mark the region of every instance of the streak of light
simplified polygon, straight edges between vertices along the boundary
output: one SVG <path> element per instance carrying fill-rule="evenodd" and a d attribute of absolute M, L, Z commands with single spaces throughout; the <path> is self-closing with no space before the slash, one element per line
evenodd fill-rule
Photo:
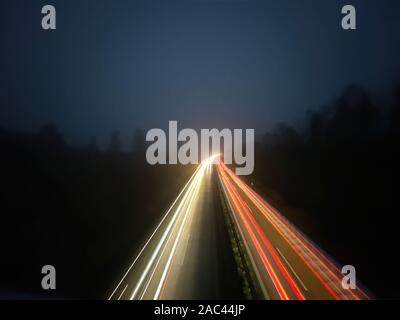
<path fill-rule="evenodd" d="M 120 295 L 119 294 L 118 299 L 119 301 L 125 292 L 128 286 L 129 285 L 126 285 Z"/>
<path fill-rule="evenodd" d="M 289 267 L 293 274 L 295 275 L 299 282 L 301 284 L 305 291 L 308 291 L 308 289 L 305 285 L 304 283 L 299 276 L 295 271 L 294 269 L 286 258 L 283 254 L 279 249 L 280 248 L 276 248 L 277 251 Z"/>
<path fill-rule="evenodd" d="M 155 300 L 159 299 L 161 292 L 166 280 L 167 274 L 170 268 L 171 264 L 173 258 L 179 241 L 186 223 L 188 215 L 191 210 L 193 201 L 198 195 L 198 191 L 201 185 L 203 179 L 205 167 L 203 167 L 202 170 L 202 175 L 199 181 L 196 185 L 196 189 L 194 191 L 190 200 L 182 222 L 179 229 L 178 234 L 175 239 L 172 250 L 171 251 L 166 264 L 163 271 L 162 276 L 159 282 L 156 292 L 154 296 L 154 300 Z"/>
<path fill-rule="evenodd" d="M 192 191 L 195 187 L 198 181 L 200 176 L 202 176 L 204 168 L 203 166 L 200 166 L 198 170 L 196 171 L 194 179 L 191 182 L 179 205 L 172 218 L 168 225 L 155 249 L 152 254 L 150 259 L 147 264 L 130 298 L 131 300 L 134 299 L 147 275 L 157 256 L 162 247 L 166 243 L 166 239 L 174 225 L 174 224 L 178 217 L 180 212 L 188 197 Z"/>
<path fill-rule="evenodd" d="M 183 193 L 187 187 L 193 180 L 195 178 L 198 171 L 200 167 L 199 166 L 186 184 L 181 191 L 178 196 L 169 208 L 147 241 L 138 254 L 117 285 L 109 297 L 108 300 L 110 300 L 113 296 L 130 271 L 142 254 L 164 221 L 168 216 L 172 209 L 180 198 Z"/>
<path fill-rule="evenodd" d="M 230 181 L 226 180 L 225 181 L 227 188 L 230 194 L 230 198 L 233 199 L 240 217 L 250 236 L 260 256 L 263 261 L 268 273 L 270 276 L 276 288 L 278 293 L 282 299 L 288 300 L 289 297 L 277 275 L 260 244 L 253 232 L 251 226 L 253 227 L 270 255 L 292 290 L 297 299 L 301 300 L 305 299 L 297 286 L 283 265 L 280 258 L 277 255 L 271 244 L 265 236 L 261 229 L 252 216 L 247 206 L 234 188 Z M 247 222 L 250 221 L 251 225 Z M 246 216 L 242 213 L 246 213 Z"/>
<path fill-rule="evenodd" d="M 337 266 L 328 258 L 309 240 L 275 209 L 263 199 L 252 189 L 246 184 L 227 167 L 221 162 L 219 166 L 223 172 L 227 174 L 252 202 L 260 211 L 263 215 L 285 240 L 293 250 L 302 260 L 312 272 L 331 294 L 336 299 L 340 299 L 336 292 L 344 299 L 354 298 L 355 299 L 361 299 L 357 295 L 350 290 L 345 291 L 341 290 L 341 279 L 337 276 L 341 274 Z M 357 288 L 359 293 L 363 296 L 368 299 L 368 295 L 359 288 Z M 336 274 L 332 271 L 335 271 L 339 274 Z"/>

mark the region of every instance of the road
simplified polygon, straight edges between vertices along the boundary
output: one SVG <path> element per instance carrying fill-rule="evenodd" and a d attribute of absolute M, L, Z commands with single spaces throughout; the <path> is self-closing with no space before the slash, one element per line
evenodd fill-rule
<path fill-rule="evenodd" d="M 241 179 L 232 172 L 226 165 L 219 161 L 217 165 L 218 174 L 226 197 L 231 208 L 231 212 L 239 229 L 265 298 L 287 300 L 291 299 L 302 300 L 308 299 L 319 300 L 331 299 L 340 300 L 354 300 L 369 299 L 368 295 L 359 287 L 353 290 L 342 288 L 343 275 L 340 268 L 320 249 L 268 203 L 264 200 Z"/>
<path fill-rule="evenodd" d="M 217 177 L 210 160 L 201 164 L 176 199 L 115 288 L 109 298 L 116 299 L 206 299 L 239 298 L 241 293 L 234 260 L 227 232 L 220 228 L 224 226 L 223 217 L 217 192 Z"/>
<path fill-rule="evenodd" d="M 354 300 L 369 299 L 368 295 L 359 286 L 354 290 L 342 288 L 342 275 L 339 266 L 274 208 L 237 176 L 216 156 L 200 164 L 197 169 L 164 216 L 114 289 L 108 299 L 210 299 L 241 298 L 241 287 L 223 214 L 218 190 L 221 190 L 229 209 L 229 213 L 236 226 L 257 285 L 260 289 L 262 298 L 278 300 L 324 300 L 328 299 L 345 300 Z"/>

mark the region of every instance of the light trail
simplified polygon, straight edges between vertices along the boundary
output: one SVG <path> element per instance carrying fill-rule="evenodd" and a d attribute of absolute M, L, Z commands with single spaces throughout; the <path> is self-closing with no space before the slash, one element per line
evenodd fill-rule
<path fill-rule="evenodd" d="M 154 275 L 156 272 L 162 258 L 167 248 L 167 245 L 166 245 L 170 240 L 172 236 L 172 231 L 169 235 L 169 237 L 166 243 L 163 247 L 163 249 L 161 253 L 158 258 L 157 262 L 154 268 L 153 269 L 152 273 L 148 280 L 146 285 L 141 296 L 140 295 L 140 299 L 141 301 L 144 297 L 150 284 L 153 279 Z M 196 193 L 197 192 L 192 192 L 190 203 L 192 201 L 193 197 Z M 157 298 L 155 296 L 154 299 L 157 299 L 158 299 L 158 295 L 157 294 Z M 199 166 L 200 170 L 199 171 L 204 170 L 200 167 Z M 194 184 L 197 186 L 200 184 L 196 183 Z M 198 177 L 195 178 L 198 179 Z M 181 226 L 183 225 L 182 223 Z"/>
<path fill-rule="evenodd" d="M 254 218 L 254 213 L 250 208 L 249 204 L 255 207 L 262 215 L 281 237 L 288 245 L 288 249 L 292 250 L 318 281 L 329 293 L 335 299 L 354 299 L 369 298 L 367 294 L 359 288 L 355 291 L 342 288 L 341 283 L 341 277 L 343 277 L 338 267 L 309 240 L 275 209 L 263 199 L 237 176 L 221 161 L 218 162 L 218 171 L 221 178 L 220 180 L 224 185 L 228 198 L 236 198 L 236 202 L 242 203 L 242 205 L 237 207 L 234 213 L 241 215 L 240 211 L 244 212 L 256 232 L 264 245 L 264 247 L 278 267 L 289 285 L 297 298 L 302 298 L 298 295 L 304 296 L 301 292 L 296 292 L 298 288 L 281 262 L 282 252 L 277 256 L 268 239 L 265 233 Z M 292 272 L 303 288 L 306 287 L 293 268 L 285 258 L 286 261 Z M 241 220 L 246 228 L 246 222 L 242 218 Z M 279 287 L 275 286 L 278 292 Z M 242 197 L 240 193 L 244 193 Z"/>
<path fill-rule="evenodd" d="M 266 270 L 275 286 L 276 289 L 281 299 L 288 300 L 289 297 L 283 286 L 266 255 L 262 249 L 255 235 L 252 231 L 250 226 L 246 220 L 245 220 L 237 200 L 236 197 L 232 197 L 232 202 L 233 200 L 234 205 L 239 213 L 240 217 L 244 224 L 245 228 L 249 234 L 251 239 L 257 250 L 261 258 Z M 230 186 L 227 187 L 230 189 Z"/>
<path fill-rule="evenodd" d="M 264 264 L 267 271 L 270 276 L 281 299 L 289 300 L 289 296 L 277 274 L 261 245 L 253 231 L 255 228 L 256 233 L 274 262 L 278 267 L 278 269 L 282 274 L 284 278 L 291 288 L 297 299 L 304 300 L 304 297 L 284 266 L 270 243 L 263 233 L 251 214 L 247 207 L 234 188 L 231 182 L 222 177 L 227 188 L 230 199 L 232 199 L 243 223 Z"/>
<path fill-rule="evenodd" d="M 279 249 L 280 248 L 276 248 L 277 251 L 289 267 L 293 274 L 295 275 L 299 282 L 301 284 L 305 291 L 309 291 L 308 290 L 304 283 L 295 271 L 283 254 Z"/>
<path fill-rule="evenodd" d="M 324 254 L 321 249 L 318 249 L 316 245 L 299 231 L 284 217 L 275 209 L 271 206 L 263 199 L 245 184 L 242 181 L 242 186 L 248 189 L 252 193 L 265 205 L 271 210 L 280 218 L 284 221 L 291 230 L 318 254 L 313 253 L 310 249 L 306 247 L 311 254 L 319 261 L 324 265 L 329 272 L 337 281 L 341 282 L 341 280 L 336 274 L 332 272 L 328 266 L 321 261 L 320 257 L 322 257 L 325 262 L 329 264 L 337 273 L 337 274 L 341 275 L 341 272 L 337 265 Z M 357 289 L 360 294 L 367 299 L 371 299 L 359 286 Z M 352 291 L 350 291 L 352 297 L 356 298 Z"/>
<path fill-rule="evenodd" d="M 331 259 L 299 230 L 225 165 L 219 155 L 214 155 L 200 164 L 159 223 L 111 295 L 109 299 L 155 299 L 172 298 L 195 294 L 201 277 L 198 273 L 198 263 L 195 267 L 191 262 L 196 261 L 202 251 L 202 258 L 209 248 L 215 247 L 212 233 L 206 229 L 208 236 L 200 241 L 198 235 L 204 235 L 204 230 L 198 222 L 200 215 L 206 214 L 213 219 L 217 211 L 206 211 L 215 197 L 210 195 L 208 188 L 212 180 L 212 169 L 216 167 L 216 174 L 231 215 L 239 233 L 239 237 L 243 243 L 244 253 L 249 258 L 250 272 L 254 271 L 256 277 L 254 286 L 261 289 L 260 294 L 267 299 L 295 300 L 316 299 L 369 299 L 368 295 L 358 287 L 354 290 L 348 290 L 342 287 L 343 276 L 335 262 Z M 186 256 L 186 247 L 184 239 L 193 231 L 196 235 L 190 249 L 190 257 L 184 264 L 173 262 L 178 258 Z M 209 270 L 213 277 L 209 287 L 218 287 L 218 275 Z M 197 283 L 192 289 L 185 287 L 186 282 Z M 212 263 L 220 263 L 214 259 Z M 207 175 L 207 182 L 203 185 Z M 208 244 L 204 245 L 205 238 Z"/>
<path fill-rule="evenodd" d="M 182 207 L 186 204 L 186 200 L 195 188 L 199 181 L 199 180 L 203 178 L 204 172 L 204 165 L 202 164 L 199 168 L 195 174 L 195 178 L 192 181 L 183 197 L 183 198 L 174 214 L 172 219 L 169 223 L 161 238 L 152 254 L 150 259 L 147 264 L 130 298 L 131 300 L 134 299 L 142 285 L 152 266 L 158 254 L 163 246 L 167 243 L 166 240 L 168 236 L 173 228 L 181 212 Z"/>
<path fill-rule="evenodd" d="M 169 208 L 155 229 L 138 254 L 117 285 L 107 300 L 111 300 L 115 293 L 118 289 L 126 277 L 138 260 L 149 244 L 165 220 L 169 215 L 172 209 L 180 198 L 183 193 L 196 176 L 197 173 L 200 168 L 199 166 L 186 184 L 180 192 L 178 196 Z"/>
<path fill-rule="evenodd" d="M 179 230 L 174 242 L 173 247 L 168 258 L 168 260 L 166 264 L 157 288 L 157 290 L 154 296 L 154 300 L 155 300 L 159 299 L 161 292 L 161 290 L 166 282 L 167 272 L 169 271 L 171 264 L 173 258 L 177 247 L 178 242 L 180 239 L 182 233 L 185 226 L 188 215 L 191 210 L 193 201 L 198 193 L 202 180 L 203 179 L 200 179 L 196 186 L 192 196 L 189 202 L 183 221 L 180 225 Z M 204 174 L 204 169 L 210 167 L 207 165 L 201 169 L 203 174 Z M 202 174 L 201 178 L 204 176 Z"/>
<path fill-rule="evenodd" d="M 199 168 L 199 177 L 191 196 L 188 201 L 187 208 L 184 215 L 182 222 L 180 223 L 178 233 L 176 237 L 166 263 L 160 280 L 158 284 L 156 292 L 154 295 L 153 299 L 156 300 L 160 298 L 167 282 L 168 276 L 175 253 L 184 228 L 185 227 L 188 216 L 192 210 L 193 201 L 198 197 L 199 192 L 205 173 L 210 174 L 212 169 L 212 165 L 214 161 L 219 155 L 214 155 L 203 161 Z"/>
<path fill-rule="evenodd" d="M 290 234 L 285 233 L 285 228 L 282 232 L 282 223 L 270 214 L 270 212 L 266 211 L 265 208 L 256 204 L 266 218 L 271 222 L 274 227 L 282 236 L 289 244 L 296 253 L 310 269 L 314 274 L 328 290 L 336 300 L 340 298 L 336 295 L 337 291 L 344 299 L 348 299 L 348 296 L 344 292 L 340 290 L 341 280 L 328 269 L 327 269 L 338 281 L 338 285 L 330 279 L 326 272 L 320 265 L 316 264 L 314 259 L 320 259 L 314 254 L 308 250 L 313 256 L 312 258 L 306 259 L 308 253 L 303 251 L 309 249 L 305 246 L 299 248 L 299 240 L 295 238 L 293 241 L 294 236 Z M 229 174 L 233 177 L 235 181 L 242 189 L 242 191 L 245 187 L 247 192 L 248 190 L 245 186 L 244 182 L 237 177 L 238 176 L 233 176 L 233 172 L 230 171 Z M 357 295 L 356 297 L 350 290 L 350 294 L 356 299 L 358 299 Z M 328 279 L 327 281 L 322 278 L 322 276 Z"/>
<path fill-rule="evenodd" d="M 166 282 L 167 274 L 174 256 L 185 225 L 189 214 L 192 209 L 192 205 L 198 196 L 200 187 L 205 174 L 211 173 L 211 166 L 214 160 L 217 156 L 215 155 L 210 157 L 201 163 L 161 221 L 125 275 L 116 288 L 111 296 L 111 298 L 144 250 L 145 250 L 151 242 L 153 249 L 147 250 L 149 258 L 144 261 L 144 265 L 138 268 L 143 271 L 136 271 L 138 278 L 135 282 L 133 291 L 130 296 L 130 300 L 137 299 L 144 299 L 149 293 L 150 287 L 153 289 L 155 283 L 157 283 L 153 299 L 158 299 Z M 155 239 L 155 234 L 159 235 L 159 239 Z M 173 212 L 172 217 L 169 212 Z"/>

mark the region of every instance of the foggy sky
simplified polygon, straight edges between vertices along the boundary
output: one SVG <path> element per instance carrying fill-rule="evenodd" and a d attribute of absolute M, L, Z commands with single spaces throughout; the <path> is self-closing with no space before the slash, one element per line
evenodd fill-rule
<path fill-rule="evenodd" d="M 186 1 L 60 0 L 56 1 L 8 0 L 0 3 L 0 33 L 2 45 L 0 56 L 0 125 L 20 130 L 35 130 L 45 123 L 53 122 L 69 140 L 85 142 L 95 135 L 101 142 L 106 140 L 113 129 L 118 128 L 126 138 L 137 128 L 167 127 L 169 120 L 178 120 L 179 127 L 208 128 L 255 128 L 260 131 L 269 128 L 279 121 L 295 122 L 309 108 L 317 108 L 337 96 L 344 87 L 353 83 L 361 84 L 374 91 L 379 91 L 399 79 L 400 63 L 399 55 L 400 1 L 275 0 L 271 1 L 200 0 Z M 357 10 L 357 31 L 345 31 L 341 29 L 341 7 L 345 4 L 354 4 Z M 55 5 L 57 12 L 57 31 L 45 31 L 41 29 L 41 7 L 46 4 Z"/>

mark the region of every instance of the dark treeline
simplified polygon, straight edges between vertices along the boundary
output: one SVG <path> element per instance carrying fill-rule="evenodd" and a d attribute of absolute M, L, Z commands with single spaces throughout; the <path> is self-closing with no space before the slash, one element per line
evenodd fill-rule
<path fill-rule="evenodd" d="M 193 171 L 193 167 L 167 166 L 149 166 L 145 160 L 144 133 L 140 130 L 136 131 L 127 151 L 123 152 L 119 131 L 113 131 L 106 151 L 100 151 L 94 138 L 85 146 L 78 148 L 69 146 L 54 126 L 46 125 L 38 133 L 19 133 L 0 128 L 1 173 L 0 196 L 0 245 L 2 256 L 0 266 L 0 297 L 40 297 L 44 295 L 57 298 L 105 298 L 113 283 L 124 270 L 160 217 Z M 399 174 L 400 110 L 400 89 L 395 92 L 393 102 L 387 106 L 377 105 L 363 88 L 353 86 L 346 89 L 341 96 L 320 111 L 308 114 L 302 132 L 286 124 L 279 124 L 256 145 L 255 174 L 251 177 L 256 187 L 293 222 L 340 263 L 355 265 L 359 279 L 379 297 L 399 298 L 400 279 L 397 275 L 398 209 L 396 184 Z M 57 272 L 57 291 L 45 293 L 41 288 L 41 267 L 46 264 L 55 265 Z"/>
<path fill-rule="evenodd" d="M 400 130 L 400 88 L 395 92 L 393 102 L 387 106 L 378 106 L 371 98 L 367 91 L 357 86 L 351 86 L 344 90 L 342 95 L 321 111 L 308 113 L 303 132 L 285 124 L 279 124 L 260 141 L 256 147 L 255 174 L 256 186 L 296 224 L 321 246 L 342 264 L 353 264 L 356 268 L 358 278 L 379 297 L 393 298 L 400 297 L 398 289 L 400 282 L 398 275 L 397 260 L 399 223 L 398 193 Z"/>
<path fill-rule="evenodd" d="M 106 298 L 113 284 L 125 269 L 156 223 L 188 178 L 193 168 L 173 166 L 148 166 L 145 159 L 143 132 L 139 130 L 135 133 L 130 152 L 121 152 L 121 144 L 118 130 L 112 133 L 108 150 L 101 153 L 94 138 L 86 147 L 74 148 L 68 145 L 54 126 L 46 125 L 37 133 L 17 133 L 0 128 L 1 171 L 0 214 L 0 240 L 1 254 L 0 297 L 30 298 L 43 296 L 58 298 Z M 41 267 L 46 264 L 55 265 L 57 274 L 57 290 L 50 292 L 41 290 Z"/>

